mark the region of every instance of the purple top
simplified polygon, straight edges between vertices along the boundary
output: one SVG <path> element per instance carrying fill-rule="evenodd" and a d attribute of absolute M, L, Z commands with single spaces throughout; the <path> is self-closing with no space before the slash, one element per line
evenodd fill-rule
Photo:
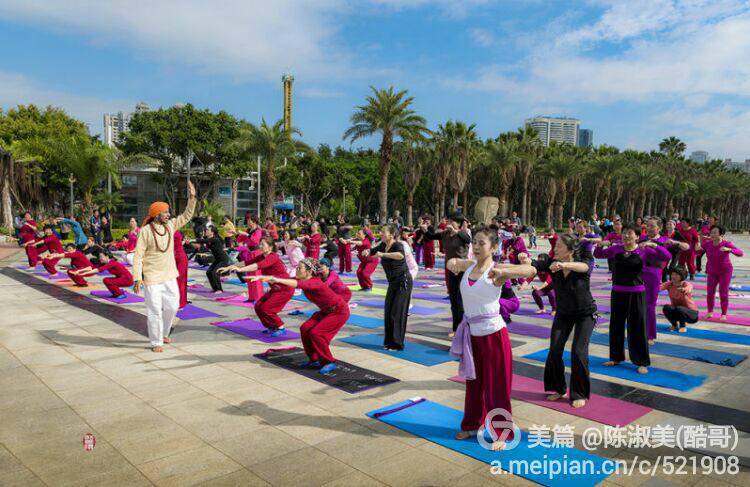
<path fill-rule="evenodd" d="M 593 249 L 595 244 L 594 242 L 587 241 L 585 242 L 581 242 L 580 245 L 580 250 L 583 252 L 591 253 Z M 582 237 L 589 238 L 596 238 L 599 236 L 596 234 L 591 232 L 586 234 Z"/>
<path fill-rule="evenodd" d="M 616 244 L 607 248 L 597 247 L 594 251 L 594 257 L 613 259 L 613 283 L 612 290 L 616 292 L 644 292 L 643 272 L 661 272 L 661 267 L 655 267 L 649 266 L 648 262 L 661 262 L 671 260 L 671 255 L 663 246 L 649 247 L 636 247 L 632 252 L 627 252 L 622 244 Z"/>

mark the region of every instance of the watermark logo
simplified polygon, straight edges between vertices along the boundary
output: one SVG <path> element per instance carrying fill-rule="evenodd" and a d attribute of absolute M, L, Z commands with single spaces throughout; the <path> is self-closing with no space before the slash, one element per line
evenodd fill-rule
<path fill-rule="evenodd" d="M 94 435 L 90 433 L 86 433 L 83 437 L 82 442 L 84 450 L 89 451 L 93 450 L 96 444 L 96 440 Z"/>
<path fill-rule="evenodd" d="M 495 408 L 486 414 L 484 428 L 477 431 L 477 442 L 484 448 L 491 451 L 493 443 L 497 441 L 507 442 L 505 446 L 504 450 L 509 450 L 514 448 L 520 443 L 522 435 L 521 430 L 512 422 L 512 414 L 503 408 Z M 490 436 L 493 442 L 488 442 L 485 438 L 485 430 Z M 507 441 L 512 431 L 513 438 L 509 443 Z M 502 430 L 499 436 L 495 433 L 495 429 Z M 502 420 L 495 420 L 499 417 Z"/>

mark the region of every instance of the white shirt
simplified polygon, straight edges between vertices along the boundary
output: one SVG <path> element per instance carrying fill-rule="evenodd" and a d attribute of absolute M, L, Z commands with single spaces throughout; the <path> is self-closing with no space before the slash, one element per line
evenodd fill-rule
<path fill-rule="evenodd" d="M 485 336 L 496 332 L 507 326 L 500 314 L 500 307 L 499 300 L 503 288 L 495 286 L 493 282 L 488 276 L 490 266 L 473 285 L 469 286 L 469 276 L 476 265 L 474 262 L 464 273 L 460 286 L 463 303 L 464 312 L 467 318 L 484 315 L 491 315 L 495 317 L 476 323 L 469 324 L 471 336 Z"/>
<path fill-rule="evenodd" d="M 413 280 L 416 279 L 418 272 L 418 265 L 413 255 L 412 249 L 408 243 L 404 240 L 400 240 L 404 250 L 405 260 L 410 274 Z"/>

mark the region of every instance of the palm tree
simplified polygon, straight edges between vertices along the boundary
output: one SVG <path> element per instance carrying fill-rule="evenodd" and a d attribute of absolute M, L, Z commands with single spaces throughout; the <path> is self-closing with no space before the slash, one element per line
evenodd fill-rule
<path fill-rule="evenodd" d="M 673 159 L 682 158 L 683 155 L 686 149 L 686 144 L 678 138 L 674 136 L 669 137 L 664 139 L 659 143 L 659 148 L 660 152 L 664 153 L 669 157 Z"/>
<path fill-rule="evenodd" d="M 548 225 L 552 226 L 552 208 L 554 203 L 556 226 L 562 229 L 563 221 L 564 206 L 567 200 L 570 178 L 580 170 L 580 159 L 576 152 L 574 147 L 567 145 L 560 145 L 554 143 L 550 145 L 548 152 L 545 157 L 545 163 L 542 167 L 543 174 L 548 177 L 550 186 L 554 185 L 554 191 L 551 187 L 548 191 L 554 195 L 552 197 L 547 195 L 548 210 L 547 215 Z"/>
<path fill-rule="evenodd" d="M 600 145 L 595 151 L 589 166 L 588 174 L 594 177 L 593 192 L 594 190 L 591 212 L 592 215 L 598 214 L 598 210 L 599 196 L 602 195 L 602 210 L 607 211 L 607 206 L 611 181 L 616 175 L 619 165 L 619 161 L 616 155 L 620 152 L 617 148 L 606 145 Z"/>
<path fill-rule="evenodd" d="M 415 140 L 424 136 L 428 132 L 425 119 L 410 108 L 414 98 L 406 96 L 407 90 L 395 92 L 393 87 L 378 90 L 371 86 L 373 94 L 367 97 L 367 104 L 358 107 L 350 119 L 352 125 L 345 132 L 343 138 L 353 142 L 358 139 L 380 133 L 382 137 L 379 152 L 380 175 L 379 204 L 380 220 L 384 222 L 387 218 L 388 188 L 388 180 L 391 163 L 394 139 L 398 138 Z"/>
<path fill-rule="evenodd" d="M 422 141 L 418 142 L 407 140 L 394 145 L 394 154 L 401 162 L 404 183 L 407 191 L 407 226 L 413 226 L 413 214 L 414 196 L 422 176 L 423 169 L 430 160 L 432 153 L 430 148 Z"/>
<path fill-rule="evenodd" d="M 517 149 L 519 143 L 515 136 L 515 132 L 507 132 L 499 135 L 495 140 L 487 142 L 485 156 L 491 162 L 491 178 L 495 183 L 497 187 L 499 203 L 499 215 L 508 215 L 508 199 L 510 190 L 513 180 L 515 165 L 515 160 L 514 155 Z"/>
<path fill-rule="evenodd" d="M 260 156 L 265 169 L 263 181 L 263 186 L 265 204 L 264 213 L 265 217 L 273 217 L 273 207 L 276 197 L 277 180 L 276 175 L 276 166 L 286 159 L 295 159 L 302 153 L 309 152 L 313 150 L 304 143 L 292 137 L 293 133 L 301 136 L 299 129 L 293 127 L 289 130 L 284 129 L 284 121 L 280 120 L 270 126 L 263 118 L 260 125 L 248 124 L 240 129 L 238 137 L 230 143 L 231 147 L 236 147 L 244 153 L 246 158 Z"/>

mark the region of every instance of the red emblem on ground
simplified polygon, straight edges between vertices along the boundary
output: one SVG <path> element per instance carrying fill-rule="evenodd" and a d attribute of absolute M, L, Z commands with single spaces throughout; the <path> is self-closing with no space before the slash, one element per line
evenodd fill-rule
<path fill-rule="evenodd" d="M 89 451 L 93 450 L 95 446 L 96 442 L 95 437 L 94 435 L 90 433 L 86 433 L 83 437 L 82 443 L 83 443 L 84 450 Z"/>

